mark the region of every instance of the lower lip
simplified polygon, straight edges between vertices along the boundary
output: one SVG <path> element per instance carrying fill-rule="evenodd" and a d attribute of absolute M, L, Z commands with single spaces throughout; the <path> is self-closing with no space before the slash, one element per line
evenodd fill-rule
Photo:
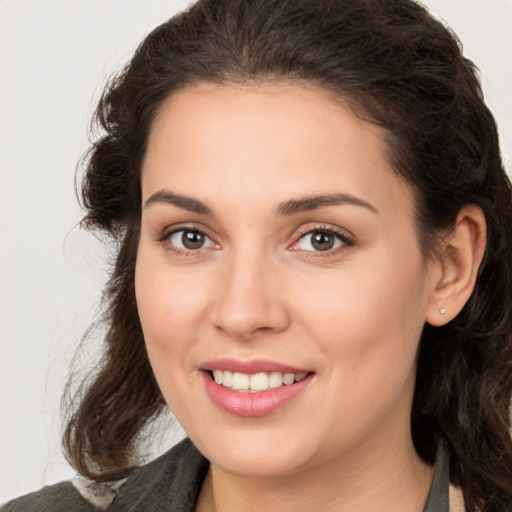
<path fill-rule="evenodd" d="M 212 378 L 209 372 L 203 371 L 201 373 L 204 379 L 208 395 L 215 404 L 225 411 L 238 416 L 249 417 L 259 417 L 267 415 L 275 411 L 280 408 L 303 392 L 311 382 L 314 374 L 308 374 L 305 378 L 300 381 L 290 385 L 284 385 L 278 388 L 260 392 L 252 392 L 234 391 L 217 384 Z"/>

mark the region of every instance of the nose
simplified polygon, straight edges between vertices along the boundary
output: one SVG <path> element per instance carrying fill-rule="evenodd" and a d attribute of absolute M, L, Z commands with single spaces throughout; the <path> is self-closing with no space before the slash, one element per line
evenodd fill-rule
<path fill-rule="evenodd" d="M 226 263 L 219 277 L 219 286 L 212 312 L 212 321 L 216 329 L 223 332 L 233 339 L 242 340 L 250 340 L 262 334 L 277 333 L 285 330 L 289 323 L 289 314 L 285 303 L 281 282 L 278 278 L 279 270 L 272 265 L 265 258 L 254 256 L 233 258 Z"/>

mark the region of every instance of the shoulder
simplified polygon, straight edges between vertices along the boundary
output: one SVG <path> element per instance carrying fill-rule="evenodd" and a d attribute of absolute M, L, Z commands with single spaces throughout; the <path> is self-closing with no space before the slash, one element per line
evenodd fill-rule
<path fill-rule="evenodd" d="M 54 512 L 95 512 L 100 510 L 84 499 L 71 482 L 63 482 L 55 485 L 45 487 L 40 490 L 15 499 L 0 507 L 0 512 L 39 512 L 47 510 Z"/>
<path fill-rule="evenodd" d="M 107 484 L 98 484 L 81 477 L 44 488 L 36 492 L 18 498 L 0 507 L 0 512 L 39 512 L 49 510 L 53 512 L 125 512 L 145 510 L 157 511 L 161 510 L 186 511 L 193 510 L 209 465 L 208 461 L 199 453 L 189 439 L 185 439 L 160 457 L 137 469 L 125 479 Z"/>
<path fill-rule="evenodd" d="M 111 512 L 127 512 L 143 510 L 159 511 L 164 510 L 182 511 L 186 512 L 194 510 L 201 487 L 209 467 L 209 463 L 198 451 L 189 439 L 186 439 L 160 457 L 134 471 L 122 486 L 112 504 L 107 510 Z"/>

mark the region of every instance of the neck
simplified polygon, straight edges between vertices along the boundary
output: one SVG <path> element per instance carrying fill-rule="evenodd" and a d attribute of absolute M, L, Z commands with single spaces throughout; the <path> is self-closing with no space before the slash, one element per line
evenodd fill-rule
<path fill-rule="evenodd" d="M 340 459 L 285 476 L 275 477 L 249 477 L 230 474 L 216 466 L 212 465 L 203 486 L 196 512 L 232 512 L 241 510 L 283 512 L 304 512 L 314 510 L 326 512 L 366 512 L 371 509 L 383 512 L 422 512 L 433 478 L 433 468 L 423 463 L 416 454 L 410 437 L 402 434 L 394 441 L 356 450 Z"/>

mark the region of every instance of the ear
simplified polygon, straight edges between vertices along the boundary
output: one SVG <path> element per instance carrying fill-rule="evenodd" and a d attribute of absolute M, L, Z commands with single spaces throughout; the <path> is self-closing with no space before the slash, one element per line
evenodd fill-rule
<path fill-rule="evenodd" d="M 430 324 L 436 326 L 442 326 L 457 316 L 473 292 L 479 267 L 482 261 L 486 245 L 486 224 L 485 217 L 481 209 L 475 205 L 465 205 L 458 214 L 453 228 L 441 242 L 441 247 L 436 256 L 436 269 L 432 275 L 434 280 L 426 320 Z"/>

